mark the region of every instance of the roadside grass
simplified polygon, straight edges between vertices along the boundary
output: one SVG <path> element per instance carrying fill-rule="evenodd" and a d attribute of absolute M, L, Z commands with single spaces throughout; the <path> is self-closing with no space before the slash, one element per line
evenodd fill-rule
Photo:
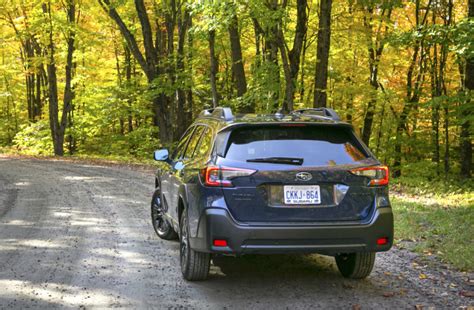
<path fill-rule="evenodd" d="M 62 160 L 77 161 L 88 162 L 98 164 L 103 164 L 130 165 L 154 167 L 157 167 L 161 164 L 157 162 L 152 158 L 153 154 L 150 154 L 150 158 L 143 158 L 135 157 L 130 155 L 126 156 L 118 155 L 89 154 L 76 154 L 72 155 L 66 154 L 61 157 L 50 155 L 43 155 L 35 153 L 30 153 L 22 151 L 18 151 L 17 149 L 10 147 L 0 147 L 0 155 L 2 154 L 14 156 L 19 156 L 27 158 L 37 158 L 57 160 Z"/>
<path fill-rule="evenodd" d="M 445 262 L 463 271 L 474 271 L 474 193 L 471 180 L 460 182 L 453 181 L 449 182 L 444 181 L 420 183 L 420 180 L 411 180 L 403 179 L 392 182 L 391 198 L 395 221 L 395 241 L 398 246 L 426 255 L 435 255 Z"/>

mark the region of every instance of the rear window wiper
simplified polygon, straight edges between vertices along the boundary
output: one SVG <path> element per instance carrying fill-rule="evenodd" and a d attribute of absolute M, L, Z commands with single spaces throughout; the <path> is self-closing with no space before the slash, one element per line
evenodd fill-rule
<path fill-rule="evenodd" d="M 280 157 L 268 157 L 266 158 L 260 158 L 248 159 L 245 161 L 250 162 L 257 162 L 268 163 L 283 164 L 298 165 L 302 165 L 304 160 L 303 158 Z"/>

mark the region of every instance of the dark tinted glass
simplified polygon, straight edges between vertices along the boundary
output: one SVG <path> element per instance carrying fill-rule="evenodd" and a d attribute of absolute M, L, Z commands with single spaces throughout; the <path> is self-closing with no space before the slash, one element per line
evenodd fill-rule
<path fill-rule="evenodd" d="M 195 149 L 205 128 L 206 127 L 200 126 L 198 126 L 194 132 L 186 149 L 185 156 L 183 157 L 188 158 L 192 158 Z"/>
<path fill-rule="evenodd" d="M 251 159 L 273 157 L 303 158 L 303 166 L 330 166 L 353 163 L 367 158 L 367 155 L 357 142 L 351 131 L 345 128 L 322 126 L 305 126 L 291 127 L 278 125 L 280 126 L 250 127 L 246 127 L 234 130 L 231 134 L 227 152 L 225 157 L 229 159 L 245 161 Z"/>

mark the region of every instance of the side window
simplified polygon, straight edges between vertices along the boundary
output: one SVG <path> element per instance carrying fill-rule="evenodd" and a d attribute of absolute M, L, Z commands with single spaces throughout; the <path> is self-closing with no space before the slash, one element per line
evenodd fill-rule
<path fill-rule="evenodd" d="M 209 128 L 207 128 L 204 134 L 203 134 L 199 144 L 195 152 L 194 157 L 202 158 L 208 155 L 210 150 L 212 146 L 212 130 Z"/>
<path fill-rule="evenodd" d="M 186 145 L 189 140 L 189 139 L 195 128 L 196 127 L 192 127 L 188 129 L 188 130 L 178 144 L 178 145 L 173 154 L 172 159 L 174 160 L 181 159 L 183 156 Z"/>
<path fill-rule="evenodd" d="M 188 158 L 188 159 L 193 157 L 194 150 L 195 150 L 198 143 L 203 132 L 205 128 L 204 126 L 198 126 L 194 132 L 194 133 L 190 140 L 186 149 L 184 158 Z"/>

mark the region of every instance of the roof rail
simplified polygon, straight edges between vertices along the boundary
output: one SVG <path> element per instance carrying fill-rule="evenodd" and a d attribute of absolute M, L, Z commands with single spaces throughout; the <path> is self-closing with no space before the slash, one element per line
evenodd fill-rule
<path fill-rule="evenodd" d="M 301 109 L 293 111 L 292 113 L 301 114 L 303 114 L 309 116 L 323 117 L 327 119 L 330 119 L 335 121 L 339 121 L 341 120 L 338 114 L 333 109 L 327 108 L 304 108 L 306 109 Z"/>
<path fill-rule="evenodd" d="M 202 111 L 199 115 L 201 117 L 205 117 L 221 119 L 227 121 L 232 121 L 234 118 L 231 108 L 227 107 L 218 107 L 214 108 L 208 109 Z"/>

